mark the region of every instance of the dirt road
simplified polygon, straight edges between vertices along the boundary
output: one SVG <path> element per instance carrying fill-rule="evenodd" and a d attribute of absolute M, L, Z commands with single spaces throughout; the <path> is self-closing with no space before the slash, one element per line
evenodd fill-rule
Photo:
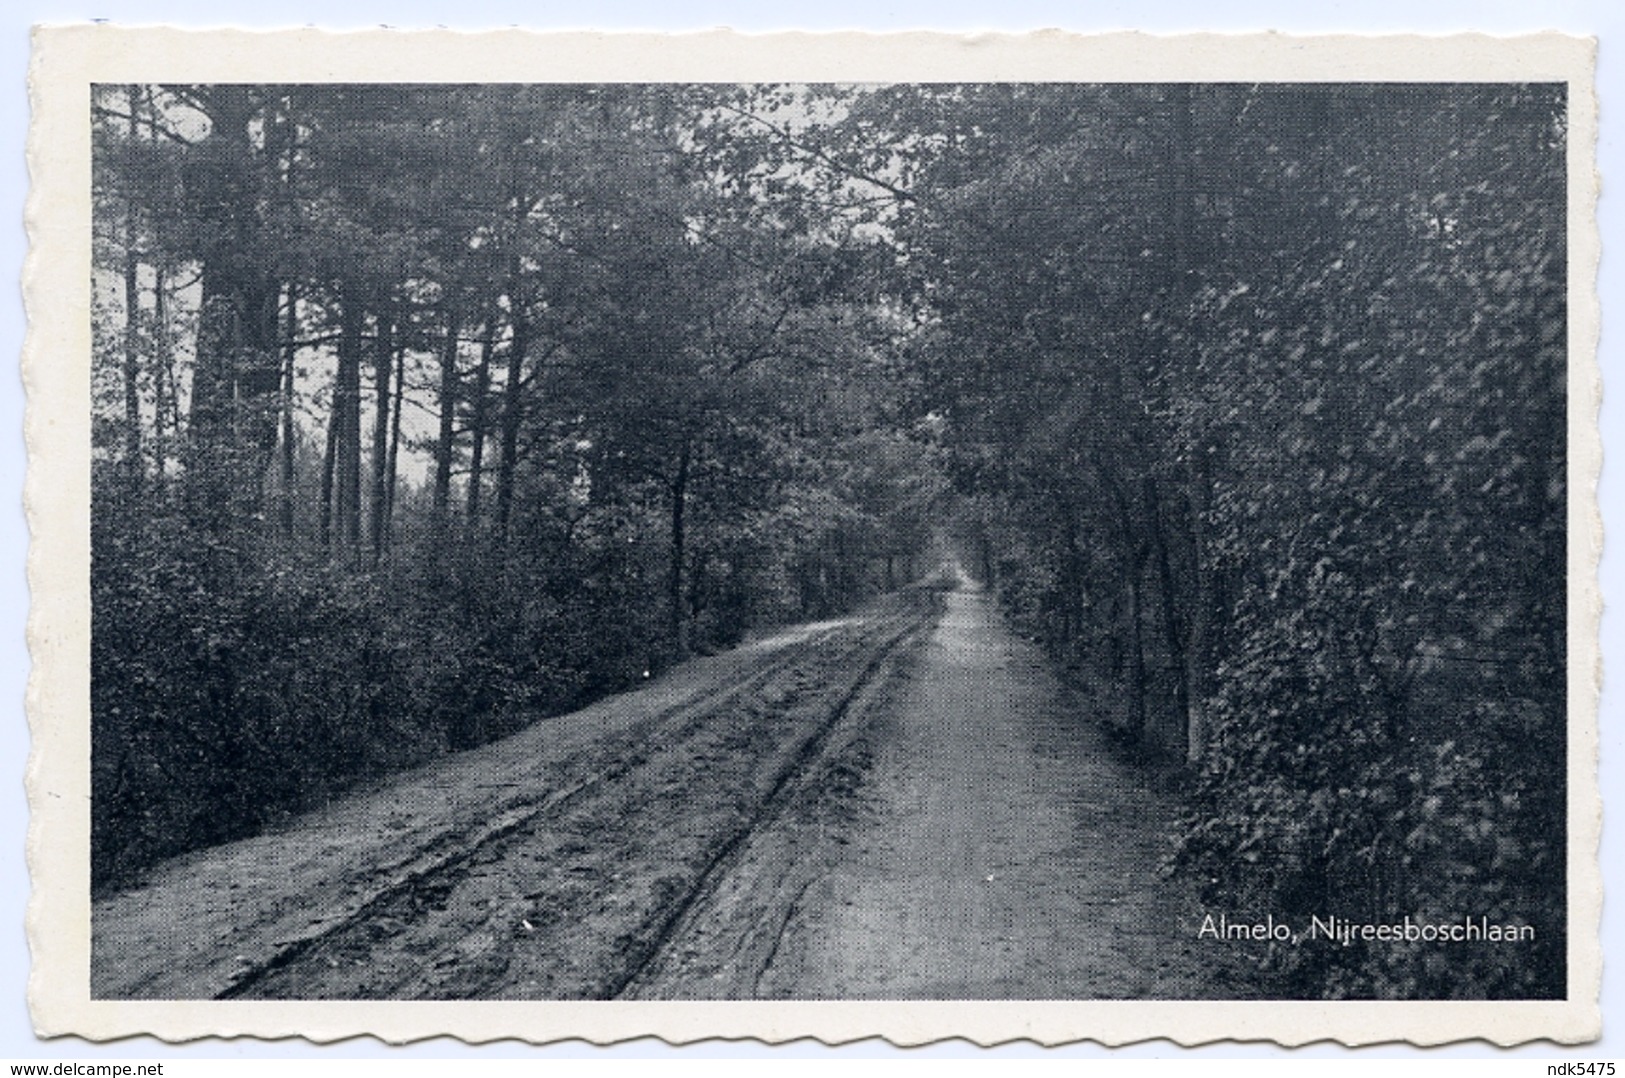
<path fill-rule="evenodd" d="M 940 621 L 910 670 L 908 684 L 850 740 L 845 762 L 864 776 L 849 799 L 811 788 L 797 807 L 797 819 L 751 835 L 738 872 L 695 903 L 680 929 L 630 990 L 649 998 L 995 999 L 1000 998 L 1242 998 L 1256 993 L 1236 955 L 1195 939 L 1202 915 L 1186 890 L 1157 877 L 1174 806 L 1147 788 L 1145 775 L 1121 763 L 1056 682 L 1038 650 L 1008 631 L 988 597 L 961 574 Z M 749 946 L 753 929 L 772 944 Z"/>
<path fill-rule="evenodd" d="M 913 589 L 847 619 L 804 626 L 673 671 L 650 685 L 343 800 L 278 832 L 196 854 L 163 866 L 140 888 L 97 902 L 93 914 L 92 991 L 98 998 L 1239 998 L 1254 992 L 1227 956 L 1197 946 L 1195 905 L 1154 872 L 1173 807 L 1110 754 L 1028 645 L 1006 630 L 988 598 L 962 577 L 952 589 Z"/>

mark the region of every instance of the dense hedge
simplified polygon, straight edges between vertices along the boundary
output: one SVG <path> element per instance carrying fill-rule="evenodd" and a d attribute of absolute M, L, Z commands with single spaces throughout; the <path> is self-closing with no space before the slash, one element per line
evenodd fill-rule
<path fill-rule="evenodd" d="M 636 684 L 671 661 L 659 520 L 620 516 L 616 525 L 579 528 L 568 540 L 513 537 L 507 549 L 409 534 L 387 564 L 366 572 L 244 532 L 226 545 L 187 525 L 180 513 L 119 511 L 116 480 L 107 482 L 94 515 L 92 587 L 92 869 L 96 888 L 125 885 L 160 858 L 258 832 L 361 781 L 503 736 L 536 720 Z M 727 554 L 756 568 L 738 580 L 720 551 L 706 550 L 711 579 L 697 587 L 691 648 L 702 651 L 734 644 L 749 628 L 840 608 L 885 586 L 878 566 L 852 568 L 841 592 L 821 590 L 809 608 L 791 585 L 796 551 L 742 550 L 736 538 Z"/>
<path fill-rule="evenodd" d="M 1266 960 L 1305 996 L 1557 998 L 1565 991 L 1566 272 L 1562 91 L 1550 87 L 1148 88 L 1122 154 L 1103 119 L 1065 151 L 1014 155 L 1003 185 L 984 181 L 962 187 L 958 230 L 921 225 L 947 265 L 968 267 L 935 286 L 941 318 L 936 381 L 954 428 L 959 483 L 981 499 L 960 525 L 968 556 L 996 581 L 1010 611 L 1090 692 L 1092 712 L 1151 755 L 1189 759 L 1191 802 L 1170 864 L 1202 887 L 1211 910 L 1308 926 L 1311 915 L 1375 923 L 1475 919 L 1534 927 L 1533 943 L 1275 948 Z M 1066 217 L 1067 183 L 1097 157 L 1173 201 L 1166 217 L 1126 200 Z M 1060 91 L 1014 88 L 1028 107 L 990 136 L 1019 142 L 1025 127 L 1052 132 L 1078 99 Z M 990 221 L 1022 242 L 983 256 Z"/>

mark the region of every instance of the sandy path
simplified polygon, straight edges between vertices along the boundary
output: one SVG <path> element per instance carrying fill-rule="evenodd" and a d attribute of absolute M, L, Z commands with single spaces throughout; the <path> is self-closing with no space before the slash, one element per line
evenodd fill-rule
<path fill-rule="evenodd" d="M 1191 998 L 1211 991 L 1213 954 L 1196 946 L 1197 910 L 1155 872 L 1173 809 L 1112 757 L 1093 725 L 1071 711 L 1038 652 L 1007 630 L 987 595 L 963 586 L 948 597 L 948 610 L 923 660 L 928 670 L 896 719 L 896 733 L 877 762 L 872 786 L 884 799 L 879 821 L 854 839 L 855 854 L 831 877 L 825 916 L 807 929 L 801 995 L 937 998 L 1064 997 Z"/>
<path fill-rule="evenodd" d="M 339 801 L 281 831 L 184 857 L 156 870 L 145 885 L 95 904 L 92 991 L 100 998 L 252 997 L 349 999 L 842 998 L 1243 998 L 1256 993 L 1230 953 L 1194 937 L 1201 914 L 1184 890 L 1156 873 L 1175 807 L 1114 756 L 1032 647 L 1009 632 L 990 599 L 962 577 L 957 588 L 901 593 L 852 618 L 792 630 L 728 654 L 687 664 L 648 686 Z"/>
<path fill-rule="evenodd" d="M 847 683 L 928 613 L 894 603 L 851 618 L 796 627 L 722 655 L 689 662 L 637 692 L 617 696 L 334 802 L 272 833 L 197 852 L 159 866 L 142 885 L 96 901 L 92 917 L 92 995 L 101 998 L 200 998 L 239 994 L 340 998 L 516 994 L 592 996 L 661 928 L 665 909 L 681 900 L 716 848 L 749 822 L 781 773 L 826 723 Z M 548 968 L 520 971 L 528 954 Z"/>
<path fill-rule="evenodd" d="M 1185 890 L 1160 878 L 1157 869 L 1175 807 L 1146 786 L 1145 775 L 1115 759 L 1092 723 L 1076 712 L 1035 648 L 1009 632 L 988 596 L 964 580 L 947 598 L 947 609 L 896 701 L 870 715 L 871 728 L 849 736 L 848 763 L 867 771 L 844 813 L 831 803 L 841 792 L 809 790 L 799 813 L 757 833 L 732 874 L 677 933 L 668 956 L 637 994 L 662 997 L 931 998 L 1237 998 L 1255 994 L 1245 973 L 1217 945 L 1194 938 L 1202 914 Z"/>

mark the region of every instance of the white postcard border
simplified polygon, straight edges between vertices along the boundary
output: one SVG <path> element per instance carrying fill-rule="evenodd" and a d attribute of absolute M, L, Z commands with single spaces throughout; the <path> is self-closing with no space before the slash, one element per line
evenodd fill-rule
<path fill-rule="evenodd" d="M 1590 1041 L 1600 1035 L 1600 800 L 1597 782 L 1601 522 L 1595 499 L 1600 468 L 1597 270 L 1594 42 L 1556 34 L 1504 37 L 1068 34 L 612 34 L 449 31 L 191 30 L 83 25 L 37 29 L 31 79 L 29 254 L 25 269 L 29 557 L 29 724 L 30 1003 L 37 1033 L 103 1040 L 145 1032 L 170 1041 L 210 1036 L 303 1037 L 320 1043 L 367 1033 L 395 1043 L 451 1034 L 470 1043 L 512 1037 L 539 1043 L 575 1037 L 602 1044 L 652 1034 L 673 1043 L 744 1036 L 772 1043 L 810 1037 L 834 1044 L 878 1035 L 902 1046 L 958 1037 L 977 1043 L 1172 1040 L 1437 1044 L 1476 1038 L 1499 1044 Z M 985 81 L 1564 81 L 1570 88 L 1569 219 L 1569 999 L 1543 1002 L 1125 1002 L 311 1002 L 90 1000 L 89 993 L 89 366 L 90 338 L 90 85 L 95 82 Z"/>

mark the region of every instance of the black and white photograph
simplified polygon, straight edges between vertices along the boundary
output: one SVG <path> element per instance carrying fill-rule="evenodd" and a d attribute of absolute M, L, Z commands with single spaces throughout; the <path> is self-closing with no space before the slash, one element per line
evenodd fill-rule
<path fill-rule="evenodd" d="M 1570 295 L 1572 85 L 1561 80 L 1093 80 L 97 81 L 89 86 L 88 347 L 88 371 L 87 975 L 89 1001 L 1410 1001 L 1575 1002 L 1595 993 L 1573 964 L 1597 930 L 1574 916 L 1571 768 L 1595 686 L 1574 670 L 1574 542 L 1592 543 L 1573 468 L 1575 340 Z"/>

